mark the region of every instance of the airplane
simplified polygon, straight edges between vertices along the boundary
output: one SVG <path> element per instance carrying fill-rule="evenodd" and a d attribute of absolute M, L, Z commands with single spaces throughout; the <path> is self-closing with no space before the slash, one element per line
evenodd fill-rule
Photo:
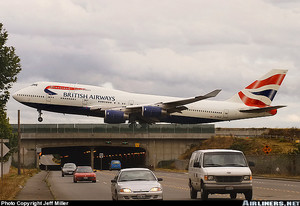
<path fill-rule="evenodd" d="M 80 84 L 75 84 L 51 82 L 37 82 L 14 93 L 12 98 L 25 105 L 31 107 L 36 108 L 39 114 L 38 121 L 43 122 L 42 111 L 47 111 L 68 114 L 73 114 L 100 117 L 104 118 L 104 122 L 110 124 L 117 124 L 129 122 L 131 124 L 151 124 L 160 122 L 186 124 L 194 124 L 218 122 L 269 116 L 275 115 L 278 108 L 287 107 L 283 105 L 273 106 L 270 105 L 287 73 L 288 70 L 278 69 L 273 69 L 237 93 L 229 99 L 224 101 L 218 101 L 206 100 L 218 95 L 221 90 L 217 89 L 204 95 L 197 96 L 189 98 L 183 98 L 131 93 L 118 90 Z"/>

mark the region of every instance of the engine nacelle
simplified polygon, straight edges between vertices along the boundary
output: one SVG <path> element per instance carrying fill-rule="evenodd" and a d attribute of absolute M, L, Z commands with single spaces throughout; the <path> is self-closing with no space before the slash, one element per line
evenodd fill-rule
<path fill-rule="evenodd" d="M 150 117 L 148 118 L 155 117 L 162 117 L 160 116 L 165 115 L 167 114 L 166 110 L 162 109 L 161 107 L 153 106 L 144 106 L 142 109 L 142 115 L 145 117 Z"/>
<path fill-rule="evenodd" d="M 126 114 L 122 111 L 110 110 L 106 110 L 105 113 L 104 122 L 107 123 L 113 124 L 126 123 L 124 122 L 128 119 L 128 115 Z"/>

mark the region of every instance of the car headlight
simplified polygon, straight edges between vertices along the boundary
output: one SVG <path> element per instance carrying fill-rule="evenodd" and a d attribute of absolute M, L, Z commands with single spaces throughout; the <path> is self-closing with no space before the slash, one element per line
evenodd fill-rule
<path fill-rule="evenodd" d="M 162 188 L 158 187 L 154 187 L 150 189 L 150 192 L 155 192 L 162 191 Z"/>
<path fill-rule="evenodd" d="M 244 181 L 248 181 L 252 180 L 252 176 L 251 175 L 247 175 L 243 177 L 243 179 Z"/>
<path fill-rule="evenodd" d="M 214 181 L 215 179 L 216 178 L 212 175 L 205 175 L 204 178 L 206 181 Z"/>
<path fill-rule="evenodd" d="M 126 193 L 131 193 L 132 192 L 131 189 L 127 188 L 123 188 L 118 191 Z"/>

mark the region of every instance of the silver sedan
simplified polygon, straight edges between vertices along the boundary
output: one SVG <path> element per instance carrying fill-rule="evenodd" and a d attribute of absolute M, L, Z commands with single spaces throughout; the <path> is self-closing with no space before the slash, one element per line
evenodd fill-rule
<path fill-rule="evenodd" d="M 162 187 L 159 181 L 163 181 L 161 178 L 157 178 L 151 170 L 144 168 L 132 168 L 128 169 L 124 169 L 120 170 L 113 180 L 111 180 L 111 185 L 112 199 L 115 200 L 163 200 L 163 192 Z"/>

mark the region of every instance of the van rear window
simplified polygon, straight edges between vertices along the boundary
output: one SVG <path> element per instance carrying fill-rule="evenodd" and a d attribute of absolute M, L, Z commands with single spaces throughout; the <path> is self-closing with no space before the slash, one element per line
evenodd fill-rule
<path fill-rule="evenodd" d="M 210 153 L 206 153 L 204 154 L 203 163 L 203 167 L 247 167 L 246 159 L 242 153 L 232 152 L 212 152 Z"/>

